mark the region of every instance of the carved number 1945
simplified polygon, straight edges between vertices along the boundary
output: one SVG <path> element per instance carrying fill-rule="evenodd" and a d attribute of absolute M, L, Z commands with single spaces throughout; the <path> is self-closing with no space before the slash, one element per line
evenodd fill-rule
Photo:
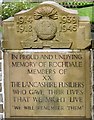
<path fill-rule="evenodd" d="M 69 16 L 62 16 L 62 31 L 64 32 L 68 31 L 67 30 L 72 32 L 73 30 L 73 32 L 77 31 L 77 20 L 75 16 L 71 16 L 67 15 Z"/>

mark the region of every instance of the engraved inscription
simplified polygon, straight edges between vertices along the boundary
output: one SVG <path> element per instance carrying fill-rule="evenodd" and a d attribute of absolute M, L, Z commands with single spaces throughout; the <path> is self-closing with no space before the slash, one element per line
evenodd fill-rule
<path fill-rule="evenodd" d="M 10 100 L 12 104 L 10 105 L 11 109 L 11 115 L 22 116 L 32 116 L 32 115 L 39 116 L 47 116 L 48 114 L 52 116 L 54 115 L 67 116 L 78 116 L 78 113 L 81 113 L 81 116 L 85 116 L 85 102 L 86 104 L 85 98 L 86 94 L 85 93 L 85 72 L 83 72 L 85 68 L 85 53 L 83 52 L 54 52 L 30 52 L 32 53 L 28 52 L 25 53 L 21 52 L 19 53 L 13 52 L 9 54 L 10 66 L 10 74 L 13 73 L 10 77 L 10 92 L 11 96 Z M 12 76 L 16 76 L 15 78 Z M 20 74 L 18 73 L 23 72 Z"/>
<path fill-rule="evenodd" d="M 32 21 L 33 21 L 31 16 L 19 16 L 17 17 L 16 18 L 16 24 L 17 32 L 22 33 L 27 32 L 31 32 L 32 30 Z"/>
<path fill-rule="evenodd" d="M 65 16 L 65 14 L 63 17 L 62 15 L 61 22 L 62 20 L 61 24 L 62 23 L 61 27 L 63 32 L 65 32 L 69 31 L 73 32 L 77 31 L 77 26 L 78 28 L 77 24 L 77 20 L 75 16 L 71 16 L 69 15 Z"/>

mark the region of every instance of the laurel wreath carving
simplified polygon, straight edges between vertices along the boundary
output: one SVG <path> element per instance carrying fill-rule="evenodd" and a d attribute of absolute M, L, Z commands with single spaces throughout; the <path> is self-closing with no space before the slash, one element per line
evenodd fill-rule
<path fill-rule="evenodd" d="M 54 20 L 57 19 L 58 19 L 58 15 L 56 10 L 54 10 L 56 9 L 49 6 L 45 7 L 47 6 L 39 8 L 34 12 L 34 19 L 36 20 L 40 19 L 44 17 L 48 17 Z"/>

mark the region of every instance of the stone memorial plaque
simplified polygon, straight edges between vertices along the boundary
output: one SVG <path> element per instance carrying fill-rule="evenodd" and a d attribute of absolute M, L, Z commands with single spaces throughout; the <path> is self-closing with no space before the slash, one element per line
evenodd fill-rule
<path fill-rule="evenodd" d="M 35 118 L 44 120 L 45 119 L 52 120 L 56 118 L 56 120 L 60 118 L 63 120 L 91 120 L 91 58 L 90 45 L 91 47 L 90 21 L 88 17 L 80 17 L 77 10 L 73 10 L 65 8 L 54 2 L 48 1 L 50 2 L 45 2 L 32 9 L 22 11 L 7 19 L 3 21 L 3 38 L 2 45 L 4 56 L 4 71 L 5 93 L 5 117 L 10 119 L 11 118 L 22 118 L 31 119 Z"/>
<path fill-rule="evenodd" d="M 24 117 L 28 118 L 37 117 L 53 117 L 62 117 L 66 118 L 74 116 L 74 118 L 89 118 L 91 117 L 90 102 L 90 93 L 91 95 L 90 84 L 91 77 L 90 68 L 90 51 L 84 50 L 80 51 L 80 50 L 48 50 L 20 50 L 22 51 L 14 50 L 4 51 L 4 59 L 6 64 L 4 70 L 5 68 L 5 79 L 6 83 L 5 86 L 6 100 L 7 102 L 5 104 L 6 108 L 6 116 L 7 118 L 12 117 L 10 118 L 17 117 Z"/>

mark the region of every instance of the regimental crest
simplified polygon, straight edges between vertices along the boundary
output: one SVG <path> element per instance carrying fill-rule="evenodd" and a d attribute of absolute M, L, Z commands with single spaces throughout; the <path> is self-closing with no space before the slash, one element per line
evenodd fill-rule
<path fill-rule="evenodd" d="M 34 12 L 34 19 L 36 20 L 35 23 L 35 27 L 34 28 L 38 38 L 42 40 L 52 40 L 55 36 L 57 31 L 57 27 L 55 22 L 53 21 L 57 19 L 58 19 L 58 15 L 56 10 L 54 8 L 47 6 L 49 7 L 42 7 L 38 9 Z"/>

